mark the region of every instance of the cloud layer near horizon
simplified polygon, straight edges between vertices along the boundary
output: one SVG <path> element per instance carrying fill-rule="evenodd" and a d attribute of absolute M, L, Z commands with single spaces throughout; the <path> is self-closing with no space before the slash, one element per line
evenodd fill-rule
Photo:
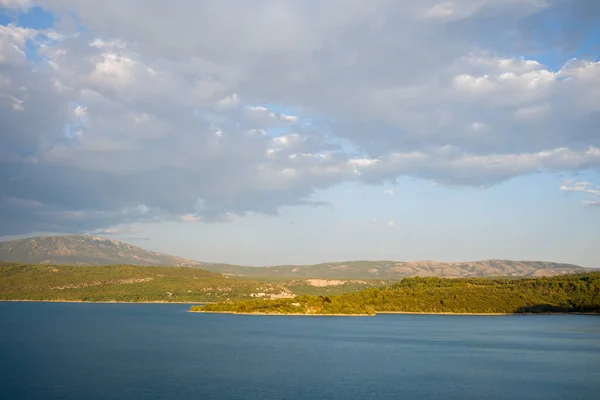
<path fill-rule="evenodd" d="M 184 1 L 175 8 L 166 1 L 2 0 L 0 6 L 23 10 L 38 4 L 56 16 L 53 29 L 37 30 L 10 25 L 0 26 L 0 220 L 0 235 L 44 231 L 77 232 L 141 221 L 179 220 L 183 222 L 218 221 L 249 212 L 274 213 L 282 206 L 297 205 L 320 206 L 310 198 L 315 191 L 349 181 L 382 185 L 407 175 L 445 184 L 487 187 L 521 175 L 545 172 L 571 172 L 600 169 L 600 63 L 595 59 L 565 57 L 581 47 L 600 12 L 597 1 L 486 0 L 424 1 Z M 563 55 L 564 61 L 558 69 L 535 60 L 547 53 Z M 561 36 L 552 35 L 549 22 L 565 28 Z"/>

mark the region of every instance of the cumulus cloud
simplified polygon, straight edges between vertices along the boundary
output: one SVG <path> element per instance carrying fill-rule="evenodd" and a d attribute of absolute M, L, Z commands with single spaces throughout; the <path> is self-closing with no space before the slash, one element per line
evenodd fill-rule
<path fill-rule="evenodd" d="M 280 207 L 292 205 L 319 206 L 308 199 L 314 191 L 347 182 L 390 185 L 401 176 L 412 176 L 443 184 L 485 187 L 525 174 L 600 169 L 600 137 L 596 132 L 600 117 L 600 62 L 567 58 L 558 69 L 535 61 L 536 52 L 568 47 L 567 43 L 583 43 L 582 30 L 599 8 L 589 1 L 556 3 L 531 0 L 365 2 L 329 1 L 280 1 L 275 10 L 269 1 L 181 2 L 177 8 L 159 0 L 43 0 L 37 3 L 63 21 L 54 31 L 25 28 L 12 24 L 0 27 L 0 201 L 1 235 L 36 231 L 85 231 L 147 221 L 221 221 L 250 212 L 275 214 Z M 557 10 L 575 27 L 560 40 L 537 45 L 531 42 L 531 31 L 547 25 L 548 11 Z M 27 8 L 30 2 L 2 0 L 3 7 Z M 85 30 L 77 33 L 66 23 L 75 15 Z"/>
<path fill-rule="evenodd" d="M 393 196 L 394 196 L 394 191 L 390 189 L 387 189 L 382 192 L 384 195 Z"/>

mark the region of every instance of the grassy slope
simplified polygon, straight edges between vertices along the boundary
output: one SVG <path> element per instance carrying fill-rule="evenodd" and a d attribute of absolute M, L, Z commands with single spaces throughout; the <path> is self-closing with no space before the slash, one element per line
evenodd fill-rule
<path fill-rule="evenodd" d="M 325 287 L 314 287 L 304 280 L 256 279 L 229 277 L 197 268 L 177 267 L 103 266 L 26 265 L 13 263 L 0 263 L 0 300 L 74 300 L 97 301 L 160 301 L 203 302 L 222 301 L 230 299 L 248 299 L 252 293 L 308 295 L 326 295 L 357 291 L 369 287 L 380 286 L 385 283 L 381 281 L 358 282 L 348 281 L 342 285 Z"/>
<path fill-rule="evenodd" d="M 566 275 L 549 278 L 527 278 L 515 280 L 415 278 L 409 278 L 385 288 L 372 288 L 356 293 L 324 297 L 304 296 L 293 299 L 265 300 L 253 300 L 221 303 L 199 307 L 191 307 L 195 311 L 231 312 L 248 313 L 272 313 L 337 314 L 372 314 L 377 312 L 474 313 L 557 312 L 591 312 L 600 313 L 600 271 L 581 274 Z"/>

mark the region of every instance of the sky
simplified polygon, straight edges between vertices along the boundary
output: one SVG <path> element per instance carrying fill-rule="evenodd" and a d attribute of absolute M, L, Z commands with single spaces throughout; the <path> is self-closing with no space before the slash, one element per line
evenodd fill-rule
<path fill-rule="evenodd" d="M 346 260 L 465 261 L 486 259 L 547 260 L 600 268 L 600 3 L 596 0 L 301 0 L 179 0 L 0 0 L 0 239 L 55 234 L 93 234 L 200 261 L 256 265 L 299 264 Z"/>

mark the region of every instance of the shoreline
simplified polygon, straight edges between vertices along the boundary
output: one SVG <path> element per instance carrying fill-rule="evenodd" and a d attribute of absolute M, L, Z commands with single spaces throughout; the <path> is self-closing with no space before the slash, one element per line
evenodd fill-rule
<path fill-rule="evenodd" d="M 231 311 L 193 311 L 189 310 L 190 313 L 219 314 L 242 315 L 269 316 L 321 316 L 344 317 L 373 317 L 379 315 L 437 315 L 460 316 L 511 316 L 556 315 L 579 315 L 600 316 L 600 314 L 596 313 L 573 312 L 535 313 L 464 313 L 442 312 L 390 312 L 384 311 L 373 314 L 318 314 L 296 313 L 273 313 L 255 312 L 257 313 L 247 312 L 242 313 Z"/>
<path fill-rule="evenodd" d="M 377 312 L 377 314 L 402 314 L 425 315 L 444 315 L 479 316 L 511 316 L 534 315 L 581 315 L 600 316 L 600 313 L 582 312 L 526 312 L 504 313 L 464 313 L 442 312 L 433 312 L 429 313 L 423 312 L 391 312 L 383 311 L 381 312 Z"/>
<path fill-rule="evenodd" d="M 117 301 L 111 300 L 95 301 L 73 300 L 0 300 L 0 302 L 26 302 L 49 303 L 75 303 L 98 304 L 188 304 L 192 305 L 211 304 L 216 304 L 216 302 L 190 302 L 184 301 L 180 302 L 176 301 Z"/>
<path fill-rule="evenodd" d="M 193 311 L 189 310 L 188 312 L 193 313 L 216 314 L 246 315 L 257 316 L 299 316 L 332 317 L 372 317 L 377 315 L 375 314 L 319 314 L 297 313 L 253 313 L 249 312 L 245 313 L 229 311 Z"/>
<path fill-rule="evenodd" d="M 373 314 L 318 314 L 296 313 L 280 313 L 246 312 L 243 313 L 231 311 L 193 311 L 187 310 L 192 313 L 217 314 L 246 315 L 269 316 L 321 316 L 344 317 L 371 317 L 379 315 L 437 315 L 460 316 L 510 316 L 533 315 L 577 315 L 600 316 L 600 313 L 572 312 L 543 312 L 537 313 L 533 312 L 513 313 L 466 313 L 444 312 L 420 312 L 398 311 L 378 311 Z M 218 304 L 218 302 L 158 301 L 116 301 L 112 300 L 98 301 L 70 300 L 30 300 L 26 299 L 20 300 L 8 300 L 0 299 L 0 303 L 5 302 L 54 303 L 98 304 L 178 304 L 195 305 Z"/>
<path fill-rule="evenodd" d="M 478 316 L 504 316 L 524 314 L 525 313 L 473 313 L 451 312 L 415 312 L 393 311 L 379 311 L 375 314 L 383 314 L 383 315 L 387 314 L 392 315 L 396 314 L 419 315 L 457 315 Z"/>

